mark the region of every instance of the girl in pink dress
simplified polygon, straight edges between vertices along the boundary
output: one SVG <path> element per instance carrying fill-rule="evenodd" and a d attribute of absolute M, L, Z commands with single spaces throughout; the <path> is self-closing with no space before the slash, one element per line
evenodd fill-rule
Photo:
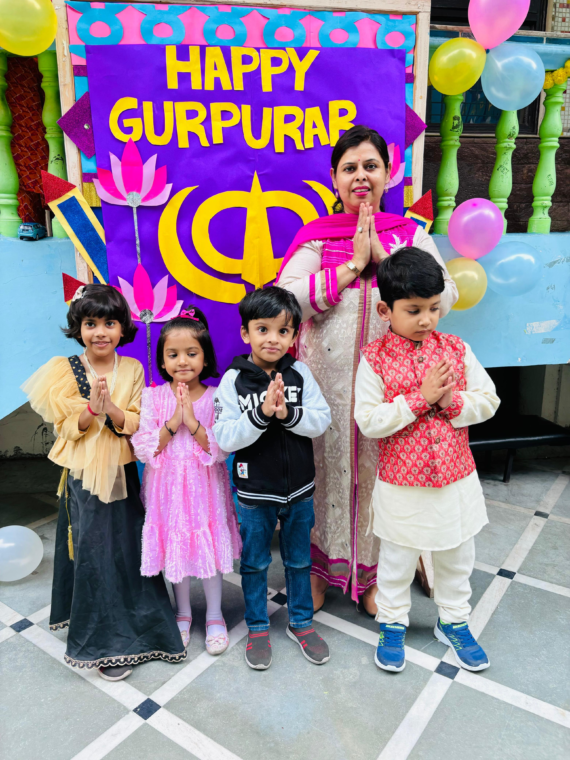
<path fill-rule="evenodd" d="M 202 381 L 209 377 L 218 377 L 215 354 L 206 319 L 200 310 L 193 308 L 167 323 L 162 329 L 157 348 L 157 366 L 166 384 L 144 389 L 142 393 L 140 428 L 131 440 L 137 457 L 145 464 L 142 495 L 146 513 L 142 542 L 142 576 L 154 576 L 164 570 L 166 578 L 172 582 L 177 606 L 176 618 L 184 646 L 188 647 L 192 619 L 190 601 L 190 576 L 201 577 L 207 602 L 206 625 L 206 649 L 212 655 L 220 654 L 227 649 L 229 642 L 226 625 L 221 612 L 222 574 L 233 571 L 233 560 L 240 558 L 241 541 L 225 463 L 227 454 L 219 449 L 212 431 L 214 420 L 213 388 L 205 386 Z"/>

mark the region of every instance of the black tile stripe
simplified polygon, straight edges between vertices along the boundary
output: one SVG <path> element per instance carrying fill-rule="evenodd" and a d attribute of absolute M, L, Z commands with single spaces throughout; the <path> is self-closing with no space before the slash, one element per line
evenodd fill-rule
<path fill-rule="evenodd" d="M 145 720 L 147 720 L 159 710 L 161 709 L 161 706 L 149 698 L 145 700 L 132 711 Z"/>
<path fill-rule="evenodd" d="M 501 568 L 497 573 L 497 576 L 504 577 L 512 580 L 515 576 L 516 572 Z"/>
<path fill-rule="evenodd" d="M 434 672 L 438 674 L 453 680 L 456 676 L 459 671 L 459 667 L 441 661 L 437 667 Z"/>
<path fill-rule="evenodd" d="M 25 618 L 15 623 L 10 626 L 13 630 L 19 633 L 34 625 L 33 622 Z"/>
<path fill-rule="evenodd" d="M 547 519 L 549 518 L 549 514 L 545 512 L 541 511 L 535 511 L 534 515 L 542 518 Z"/>
<path fill-rule="evenodd" d="M 271 597 L 270 601 L 274 602 L 280 605 L 283 605 L 287 603 L 287 597 L 284 593 L 279 592 L 272 597 Z"/>

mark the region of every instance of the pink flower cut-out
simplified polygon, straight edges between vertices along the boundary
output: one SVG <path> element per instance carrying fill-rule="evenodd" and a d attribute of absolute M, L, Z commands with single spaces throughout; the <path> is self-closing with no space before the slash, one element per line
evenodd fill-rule
<path fill-rule="evenodd" d="M 117 290 L 123 294 L 129 306 L 134 320 L 142 322 L 146 325 L 149 374 L 150 381 L 152 384 L 152 354 L 150 324 L 154 322 L 164 322 L 179 315 L 183 302 L 182 300 L 177 300 L 177 290 L 176 285 L 168 286 L 168 274 L 164 277 L 153 287 L 149 276 L 144 267 L 139 263 L 135 271 L 132 285 L 122 278 L 118 277 L 120 287 L 115 286 Z"/>
<path fill-rule="evenodd" d="M 387 190 L 398 185 L 403 180 L 405 171 L 405 161 L 401 161 L 400 147 L 392 142 L 388 147 L 389 159 L 392 166 L 389 180 L 385 186 L 385 190 Z"/>
<path fill-rule="evenodd" d="M 144 165 L 139 151 L 133 140 L 129 139 L 125 147 L 120 161 L 113 153 L 109 154 L 110 158 L 111 170 L 97 168 L 98 177 L 93 180 L 99 197 L 106 202 L 115 205 L 130 206 L 133 210 L 137 255 L 137 260 L 140 265 L 140 244 L 138 232 L 137 210 L 138 206 L 156 206 L 163 205 L 168 200 L 173 184 L 167 184 L 167 166 L 156 168 L 157 155 L 152 156 Z"/>

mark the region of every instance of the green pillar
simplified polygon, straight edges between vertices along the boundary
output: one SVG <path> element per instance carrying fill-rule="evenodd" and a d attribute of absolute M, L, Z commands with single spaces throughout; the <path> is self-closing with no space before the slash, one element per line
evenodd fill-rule
<path fill-rule="evenodd" d="M 449 220 L 456 205 L 455 198 L 459 188 L 459 180 L 457 162 L 457 152 L 460 146 L 460 138 L 463 127 L 460 108 L 464 98 L 464 94 L 444 96 L 445 112 L 440 127 L 442 157 L 436 184 L 438 213 L 434 223 L 433 232 L 439 234 L 447 234 Z"/>
<path fill-rule="evenodd" d="M 489 185 L 489 199 L 498 206 L 504 217 L 508 204 L 508 199 L 512 190 L 512 153 L 516 147 L 515 142 L 519 132 L 519 127 L 517 111 L 502 111 L 496 130 L 496 144 L 495 148 L 497 156 Z M 508 231 L 506 218 L 504 224 L 504 232 Z"/>
<path fill-rule="evenodd" d="M 67 181 L 63 132 L 57 123 L 61 115 L 61 108 L 59 94 L 58 73 L 56 52 L 49 50 L 38 55 L 38 67 L 42 75 L 42 81 L 41 86 L 45 94 L 45 100 L 42 115 L 42 120 L 46 130 L 46 138 L 49 148 L 49 158 L 47 171 Z M 53 236 L 57 238 L 67 238 L 67 234 L 55 216 L 52 220 Z"/>
<path fill-rule="evenodd" d="M 12 134 L 10 129 L 12 124 L 12 115 L 5 97 L 7 86 L 5 75 L 7 71 L 7 56 L 4 51 L 0 51 L 0 234 L 9 237 L 17 237 L 21 219 L 18 214 L 18 200 L 17 195 L 19 187 L 19 179 L 11 151 Z"/>
<path fill-rule="evenodd" d="M 532 204 L 534 211 L 528 223 L 528 233 L 549 233 L 551 225 L 549 210 L 552 204 L 551 199 L 556 187 L 556 171 L 555 158 L 559 143 L 558 139 L 562 133 L 561 108 L 564 103 L 566 84 L 555 85 L 546 91 L 546 96 L 544 104 L 545 112 L 544 117 L 539 129 L 540 142 L 539 146 L 540 156 L 532 186 L 534 199 Z"/>

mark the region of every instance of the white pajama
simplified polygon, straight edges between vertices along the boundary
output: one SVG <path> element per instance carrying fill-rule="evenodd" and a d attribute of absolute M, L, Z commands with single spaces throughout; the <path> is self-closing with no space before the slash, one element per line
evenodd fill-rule
<path fill-rule="evenodd" d="M 419 557 L 422 550 L 403 546 L 382 539 L 380 549 L 377 576 L 378 590 L 375 599 L 378 609 L 376 620 L 381 623 L 399 623 L 409 627 L 408 613 L 411 607 L 410 587 L 414 577 Z M 468 620 L 471 609 L 469 602 L 471 591 L 469 579 L 474 567 L 475 557 L 475 547 L 474 536 L 455 548 L 432 552 L 435 579 L 434 584 L 434 596 L 441 620 L 445 623 L 460 623 Z"/>

